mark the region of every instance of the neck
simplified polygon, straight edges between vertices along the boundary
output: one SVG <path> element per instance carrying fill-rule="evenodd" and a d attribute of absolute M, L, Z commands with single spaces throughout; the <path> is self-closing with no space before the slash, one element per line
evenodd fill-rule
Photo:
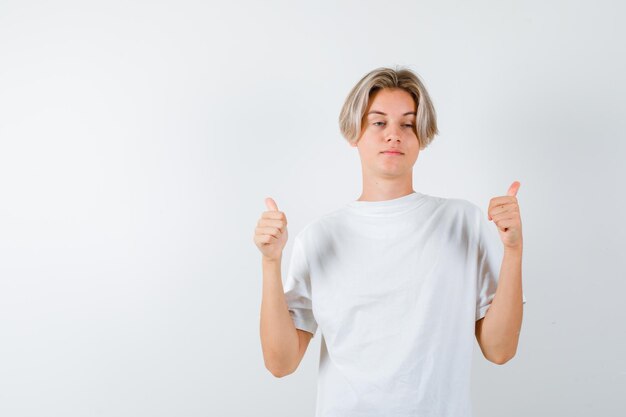
<path fill-rule="evenodd" d="M 412 171 L 410 175 L 406 175 L 402 177 L 385 178 L 377 177 L 376 178 L 363 176 L 363 189 L 358 201 L 378 201 L 389 200 L 405 196 L 413 192 L 412 175 Z"/>

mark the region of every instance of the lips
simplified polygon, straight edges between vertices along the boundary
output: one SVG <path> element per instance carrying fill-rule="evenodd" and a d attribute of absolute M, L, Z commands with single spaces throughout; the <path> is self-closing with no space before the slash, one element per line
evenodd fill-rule
<path fill-rule="evenodd" d="M 384 154 L 395 155 L 402 155 L 403 153 L 399 151 L 395 150 L 387 150 L 389 151 L 385 151 L 381 152 Z"/>

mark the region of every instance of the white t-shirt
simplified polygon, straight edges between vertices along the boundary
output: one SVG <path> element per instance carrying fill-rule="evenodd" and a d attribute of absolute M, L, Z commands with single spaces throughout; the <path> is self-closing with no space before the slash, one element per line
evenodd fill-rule
<path fill-rule="evenodd" d="M 383 201 L 355 201 L 308 224 L 295 237 L 287 276 L 284 284 L 285 296 L 295 327 L 315 334 L 318 326 L 322 334 L 317 392 L 316 417 L 366 417 L 395 416 L 471 417 L 470 373 L 475 337 L 475 321 L 484 317 L 496 291 L 503 249 L 496 227 L 475 204 L 462 199 L 444 198 L 414 192 L 402 197 Z"/>

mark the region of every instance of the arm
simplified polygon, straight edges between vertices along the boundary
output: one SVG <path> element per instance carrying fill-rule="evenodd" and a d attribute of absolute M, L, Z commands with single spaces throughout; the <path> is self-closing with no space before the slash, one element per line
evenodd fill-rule
<path fill-rule="evenodd" d="M 504 364 L 516 354 L 523 314 L 522 293 L 522 247 L 518 249 L 505 248 L 496 293 L 485 316 L 476 322 L 475 334 L 483 355 L 489 360 L 497 364 Z"/>
<path fill-rule="evenodd" d="M 300 355 L 300 336 L 289 313 L 284 294 L 281 276 L 281 258 L 274 260 L 268 260 L 264 256 L 262 260 L 263 276 L 263 286 L 260 323 L 260 334 L 265 365 L 268 370 L 276 377 L 286 376 L 294 371 L 299 363 Z"/>
<path fill-rule="evenodd" d="M 260 317 L 260 334 L 265 365 L 275 377 L 281 377 L 294 372 L 301 360 L 313 334 L 296 328 L 287 303 L 288 299 L 283 287 L 281 275 L 282 252 L 287 241 L 287 219 L 285 213 L 280 211 L 272 198 L 266 198 L 265 202 L 268 210 L 263 212 L 255 230 L 254 241 L 262 254 L 263 287 Z M 292 267 L 296 258 L 292 257 Z"/>

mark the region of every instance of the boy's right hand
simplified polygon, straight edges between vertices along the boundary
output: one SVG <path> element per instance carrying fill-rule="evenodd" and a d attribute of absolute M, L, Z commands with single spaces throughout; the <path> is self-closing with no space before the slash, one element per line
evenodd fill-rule
<path fill-rule="evenodd" d="M 265 259 L 274 261 L 281 259 L 283 250 L 286 244 L 288 237 L 286 216 L 283 212 L 279 211 L 277 206 L 273 199 L 269 197 L 265 199 L 265 203 L 269 211 L 263 212 L 261 217 L 258 222 L 255 232 L 254 241 Z"/>

